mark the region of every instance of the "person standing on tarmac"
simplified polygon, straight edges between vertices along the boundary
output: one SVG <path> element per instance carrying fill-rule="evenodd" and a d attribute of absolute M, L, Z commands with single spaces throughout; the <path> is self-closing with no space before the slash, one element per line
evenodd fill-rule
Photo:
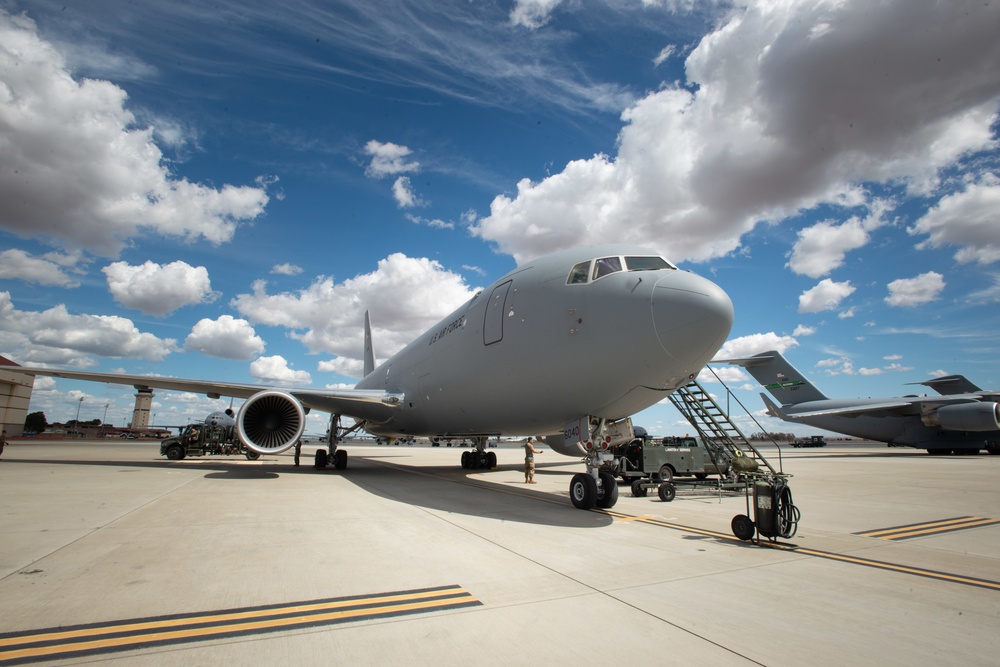
<path fill-rule="evenodd" d="M 0 454 L 1 456 L 7 443 L 6 442 L 7 432 L 4 428 L 0 434 Z"/>
<path fill-rule="evenodd" d="M 534 472 L 534 454 L 538 454 L 543 453 L 533 447 L 533 437 L 528 437 L 524 444 L 525 454 L 525 484 L 534 484 L 536 483 L 533 478 Z"/>
<path fill-rule="evenodd" d="M 300 463 L 300 456 L 301 452 L 302 442 L 301 438 L 297 440 L 294 449 L 294 466 L 298 467 Z"/>

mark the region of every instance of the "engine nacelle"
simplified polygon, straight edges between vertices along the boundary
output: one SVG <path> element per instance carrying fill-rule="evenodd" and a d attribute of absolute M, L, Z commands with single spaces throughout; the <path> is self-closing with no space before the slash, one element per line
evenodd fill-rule
<path fill-rule="evenodd" d="M 265 390 L 254 395 L 247 400 L 240 409 L 236 419 L 237 430 L 240 440 L 251 450 L 260 454 L 276 454 L 285 451 L 294 445 L 302 436 L 305 426 L 305 410 L 299 401 L 289 393 L 278 390 Z"/>
<path fill-rule="evenodd" d="M 538 436 L 537 439 L 561 455 L 575 457 L 583 457 L 587 455 L 586 451 L 578 441 L 568 445 L 564 434 L 557 434 L 546 436 Z"/>
<path fill-rule="evenodd" d="M 943 406 L 923 418 L 924 423 L 929 426 L 939 426 L 944 429 L 960 431 L 980 432 L 1000 430 L 1000 404 L 993 402 L 976 402 Z"/>

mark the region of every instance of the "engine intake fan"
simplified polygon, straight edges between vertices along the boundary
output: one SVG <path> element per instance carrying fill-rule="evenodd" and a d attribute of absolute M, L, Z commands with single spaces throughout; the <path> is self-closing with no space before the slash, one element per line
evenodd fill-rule
<path fill-rule="evenodd" d="M 239 438 L 250 450 L 262 454 L 275 454 L 283 452 L 293 446 L 303 434 L 305 426 L 305 412 L 300 402 L 291 394 L 278 390 L 266 390 L 253 395 L 241 407 L 236 419 Z"/>

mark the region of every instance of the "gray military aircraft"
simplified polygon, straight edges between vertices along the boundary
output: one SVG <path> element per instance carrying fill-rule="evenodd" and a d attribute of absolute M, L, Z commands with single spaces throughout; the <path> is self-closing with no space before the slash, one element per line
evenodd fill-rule
<path fill-rule="evenodd" d="M 346 468 L 347 452 L 339 446 L 345 436 L 359 428 L 378 436 L 421 436 L 471 439 L 477 447 L 463 454 L 463 468 L 493 467 L 496 453 L 486 451 L 487 439 L 505 435 L 539 435 L 555 452 L 586 459 L 586 472 L 573 476 L 570 495 L 577 508 L 612 507 L 617 499 L 613 445 L 631 437 L 630 415 L 665 399 L 669 394 L 688 383 L 722 346 L 733 324 L 733 306 L 726 293 L 712 282 L 677 267 L 646 248 L 620 245 L 579 248 L 560 252 L 525 263 L 492 284 L 389 359 L 376 366 L 368 314 L 365 319 L 364 378 L 349 390 L 264 388 L 258 385 L 47 369 L 31 369 L 38 375 L 183 391 L 246 399 L 235 418 L 239 437 L 250 450 L 263 454 L 277 454 L 293 446 L 303 433 L 306 410 L 315 409 L 332 414 L 328 448 L 316 451 L 315 467 Z M 341 416 L 356 420 L 350 429 L 340 425 Z"/>
<path fill-rule="evenodd" d="M 982 390 L 961 375 L 951 375 L 917 383 L 933 388 L 940 396 L 905 396 L 896 398 L 830 399 L 814 386 L 777 351 L 769 351 L 744 359 L 718 360 L 743 367 L 780 403 L 780 407 L 761 392 L 761 396 L 770 415 L 792 423 L 800 423 L 856 437 L 927 450 L 929 454 L 977 453 L 984 447 L 991 454 L 1000 454 L 1000 393 Z"/>

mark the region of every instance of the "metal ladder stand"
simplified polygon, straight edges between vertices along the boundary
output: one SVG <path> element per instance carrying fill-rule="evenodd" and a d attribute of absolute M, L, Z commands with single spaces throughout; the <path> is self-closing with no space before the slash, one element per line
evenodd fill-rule
<path fill-rule="evenodd" d="M 728 460 L 747 455 L 757 463 L 758 469 L 765 467 L 774 475 L 780 474 L 751 442 L 746 437 L 729 416 L 694 378 L 685 386 L 680 388 L 670 395 L 671 402 L 695 429 L 710 450 L 714 449 L 713 457 L 721 456 Z M 718 381 L 726 386 L 716 374 Z M 779 468 L 780 466 L 780 448 L 779 450 Z"/>
<path fill-rule="evenodd" d="M 775 469 L 760 452 L 745 436 L 727 414 L 696 380 L 692 379 L 688 384 L 674 392 L 670 397 L 671 401 L 696 430 L 718 463 L 728 459 L 730 475 L 734 482 L 726 483 L 721 479 L 717 482 L 719 490 L 743 486 L 748 514 L 734 516 L 732 523 L 733 532 L 741 540 L 756 540 L 759 545 L 762 536 L 773 542 L 777 537 L 792 538 L 795 534 L 800 516 L 799 510 L 793 505 L 787 483 L 789 476 L 782 471 L 781 448 L 771 439 L 777 448 L 779 469 Z M 732 398 L 765 434 L 766 431 L 712 369 L 707 367 L 726 389 L 728 398 Z M 737 459 L 751 459 L 756 465 L 745 466 L 746 461 L 737 465 Z M 754 506 L 751 510 L 751 488 Z"/>

